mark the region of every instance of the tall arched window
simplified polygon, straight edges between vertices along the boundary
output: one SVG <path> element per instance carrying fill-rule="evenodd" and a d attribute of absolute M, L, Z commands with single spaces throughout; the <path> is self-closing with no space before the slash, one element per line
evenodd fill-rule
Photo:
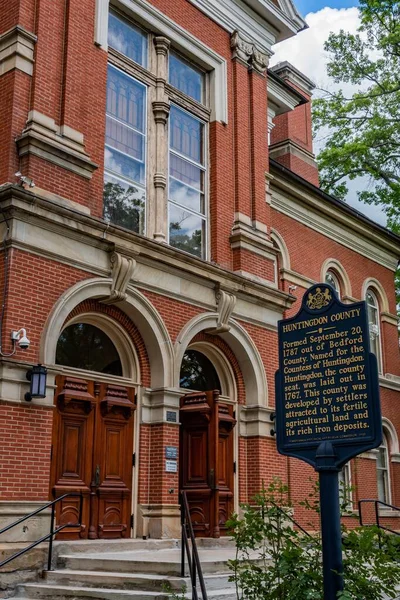
<path fill-rule="evenodd" d="M 93 325 L 86 323 L 75 323 L 66 327 L 62 332 L 58 340 L 56 352 L 56 364 L 112 375 L 119 376 L 123 375 L 121 360 L 115 345 L 105 332 Z"/>
<path fill-rule="evenodd" d="M 366 293 L 366 299 L 369 329 L 371 350 L 375 355 L 377 359 L 379 372 L 382 372 L 381 347 L 380 330 L 380 324 L 379 305 L 376 297 L 374 293 L 371 289 L 368 289 Z"/>
<path fill-rule="evenodd" d="M 180 387 L 198 391 L 202 391 L 219 390 L 221 393 L 221 384 L 216 369 L 210 360 L 202 353 L 196 350 L 189 349 L 184 354 L 181 367 L 180 378 Z"/>
<path fill-rule="evenodd" d="M 382 445 L 378 448 L 377 463 L 377 479 L 378 499 L 383 502 L 389 504 L 391 503 L 390 482 L 390 468 L 389 447 L 387 435 L 384 433 Z"/>
<path fill-rule="evenodd" d="M 339 280 L 335 273 L 334 273 L 330 270 L 328 270 L 325 275 L 325 282 L 333 287 L 337 293 L 337 294 L 340 300 L 341 297 L 341 292 Z"/>

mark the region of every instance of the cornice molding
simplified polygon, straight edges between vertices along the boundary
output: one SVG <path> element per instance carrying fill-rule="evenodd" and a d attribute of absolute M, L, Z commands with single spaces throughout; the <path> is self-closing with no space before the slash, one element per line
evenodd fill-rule
<path fill-rule="evenodd" d="M 286 180 L 277 172 L 273 171 L 275 178 L 271 184 L 272 192 L 272 208 L 315 230 L 321 234 L 387 268 L 394 272 L 397 268 L 398 258 L 400 251 L 400 244 L 382 234 L 373 224 L 369 228 L 365 222 L 353 215 L 324 200 L 318 195 L 305 191 L 291 182 Z"/>
<path fill-rule="evenodd" d="M 0 202 L 4 215 L 12 221 L 12 235 L 8 243 L 16 247 L 66 263 L 72 264 L 76 267 L 105 276 L 109 276 L 109 254 L 114 251 L 126 257 L 132 257 L 137 263 L 135 274 L 139 287 L 149 286 L 159 293 L 171 295 L 177 283 L 171 283 L 171 290 L 162 290 L 173 276 L 192 282 L 190 289 L 197 286 L 210 291 L 209 305 L 215 308 L 215 298 L 213 290 L 220 288 L 238 298 L 235 314 L 237 318 L 246 319 L 248 304 L 268 308 L 271 312 L 270 318 L 259 319 L 254 309 L 249 314 L 249 318 L 254 318 L 258 325 L 270 328 L 276 325 L 276 320 L 272 313 L 281 314 L 292 305 L 293 299 L 286 293 L 262 282 L 249 279 L 212 263 L 198 259 L 167 245 L 129 231 L 38 196 L 16 185 L 7 184 L 0 187 Z M 144 277 L 143 269 L 153 268 L 153 278 Z M 192 304 L 192 298 L 188 294 L 186 301 Z M 48 239 L 46 246 L 43 242 L 44 234 Z M 59 242 L 61 238 L 65 241 L 62 248 Z M 178 296 L 183 297 L 181 289 Z"/>
<path fill-rule="evenodd" d="M 31 76 L 33 75 L 34 53 L 34 47 L 38 37 L 18 24 L 16 26 L 0 35 L 0 76 L 14 69 L 17 69 Z"/>

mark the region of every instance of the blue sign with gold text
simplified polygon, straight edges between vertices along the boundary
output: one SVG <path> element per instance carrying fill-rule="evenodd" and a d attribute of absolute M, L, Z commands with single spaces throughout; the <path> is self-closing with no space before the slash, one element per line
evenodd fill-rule
<path fill-rule="evenodd" d="M 327 284 L 316 284 L 305 293 L 299 313 L 294 317 L 280 321 L 278 325 L 279 353 L 279 369 L 276 374 L 276 425 L 278 450 L 281 454 L 297 457 L 317 467 L 316 452 L 322 442 L 331 442 L 335 453 L 335 466 L 340 467 L 357 454 L 380 445 L 382 441 L 382 432 L 377 363 L 375 355 L 370 353 L 368 320 L 365 302 L 346 304 L 340 302 L 334 289 Z"/>

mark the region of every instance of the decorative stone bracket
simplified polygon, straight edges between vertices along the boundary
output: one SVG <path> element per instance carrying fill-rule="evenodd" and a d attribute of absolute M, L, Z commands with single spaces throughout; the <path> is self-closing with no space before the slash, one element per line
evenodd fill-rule
<path fill-rule="evenodd" d="M 111 256 L 110 260 L 112 269 L 111 276 L 112 274 L 112 281 L 110 295 L 108 298 L 102 300 L 102 303 L 107 304 L 113 304 L 125 300 L 127 296 L 126 289 L 129 282 L 133 275 L 137 263 L 133 258 L 125 257 L 115 251 Z"/>
<path fill-rule="evenodd" d="M 216 328 L 206 329 L 207 333 L 214 334 L 226 333 L 230 330 L 229 321 L 235 307 L 237 299 L 234 295 L 228 293 L 220 289 L 216 290 L 216 299 L 218 307 L 218 319 Z"/>
<path fill-rule="evenodd" d="M 269 56 L 261 51 L 251 42 L 247 40 L 237 30 L 232 33 L 231 39 L 232 59 L 238 59 L 247 65 L 250 70 L 254 69 L 257 72 L 264 75 L 269 63 Z"/>

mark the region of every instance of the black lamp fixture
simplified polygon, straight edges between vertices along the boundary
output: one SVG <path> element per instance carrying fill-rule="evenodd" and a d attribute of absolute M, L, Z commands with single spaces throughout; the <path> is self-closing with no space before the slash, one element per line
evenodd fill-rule
<path fill-rule="evenodd" d="M 26 376 L 27 380 L 30 381 L 30 391 L 25 394 L 25 400 L 30 401 L 34 398 L 46 398 L 46 392 L 47 370 L 43 365 L 39 364 L 32 367 L 32 368 L 27 371 Z"/>

